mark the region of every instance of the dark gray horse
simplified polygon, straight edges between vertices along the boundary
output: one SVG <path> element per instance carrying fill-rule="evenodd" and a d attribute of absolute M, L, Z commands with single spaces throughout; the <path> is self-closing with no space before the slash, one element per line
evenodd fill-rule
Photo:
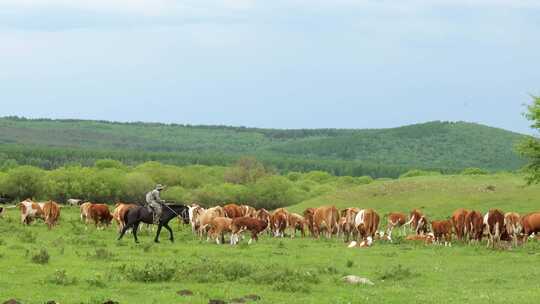
<path fill-rule="evenodd" d="M 189 218 L 188 207 L 184 205 L 169 205 L 165 204 L 162 208 L 162 213 L 159 221 L 156 235 L 154 240 L 157 244 L 159 241 L 159 237 L 162 227 L 165 227 L 169 232 L 170 236 L 169 240 L 173 243 L 174 239 L 172 230 L 168 224 L 173 218 L 180 217 L 185 224 L 189 224 Z M 140 206 L 130 209 L 124 216 L 125 225 L 122 230 L 117 240 L 121 240 L 127 230 L 131 228 L 136 243 L 138 243 L 137 233 L 139 225 L 141 222 L 149 224 L 153 224 L 153 213 L 149 211 L 147 207 Z"/>

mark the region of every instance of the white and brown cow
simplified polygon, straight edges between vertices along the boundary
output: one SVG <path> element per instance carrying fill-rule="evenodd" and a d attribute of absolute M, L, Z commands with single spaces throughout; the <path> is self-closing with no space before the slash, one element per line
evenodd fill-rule
<path fill-rule="evenodd" d="M 326 238 L 331 238 L 334 231 L 337 231 L 339 217 L 337 209 L 335 206 L 324 206 L 322 207 L 316 208 L 313 214 L 313 229 L 314 237 L 319 238 L 320 233 L 324 231 Z"/>
<path fill-rule="evenodd" d="M 374 239 L 376 235 L 378 229 L 380 218 L 376 211 L 372 209 L 361 209 L 357 214 L 355 218 L 355 227 L 358 234 L 357 236 L 358 242 L 362 248 L 364 243 L 367 247 L 371 246 Z"/>
<path fill-rule="evenodd" d="M 488 240 L 487 244 L 488 248 L 491 244 L 494 249 L 496 244 L 500 243 L 501 237 L 505 231 L 504 218 L 504 214 L 501 210 L 497 209 L 491 209 L 485 214 L 483 222 L 486 228 L 488 235 Z"/>
<path fill-rule="evenodd" d="M 392 235 L 393 229 L 397 227 L 401 227 L 405 228 L 406 220 L 406 214 L 405 214 L 401 212 L 392 212 L 387 215 L 387 227 L 385 232 L 383 236 L 384 239 L 392 241 Z M 404 235 L 406 231 L 403 231 L 402 235 Z"/>
<path fill-rule="evenodd" d="M 49 201 L 44 204 L 42 208 L 44 220 L 47 225 L 49 230 L 56 225 L 60 217 L 60 213 L 61 207 L 60 205 L 53 201 Z"/>
<path fill-rule="evenodd" d="M 80 215 L 81 221 L 85 222 L 83 223 L 88 223 L 89 213 L 90 206 L 93 204 L 89 202 L 86 202 L 80 205 Z"/>
<path fill-rule="evenodd" d="M 458 240 L 462 241 L 465 235 L 465 219 L 467 215 L 470 211 L 462 208 L 459 208 L 453 212 L 451 219 L 452 224 Z"/>
<path fill-rule="evenodd" d="M 307 225 L 306 221 L 303 216 L 300 215 L 296 213 L 290 213 L 288 219 L 289 227 L 291 231 L 291 238 L 294 238 L 296 234 L 296 231 L 300 231 L 302 237 L 305 237 L 305 230 Z"/>
<path fill-rule="evenodd" d="M 440 221 L 432 221 L 431 224 L 432 229 L 435 243 L 440 244 L 444 237 L 444 246 L 450 246 L 451 248 L 452 233 L 452 229 L 453 225 L 452 220 L 442 220 Z"/>
<path fill-rule="evenodd" d="M 506 231 L 511 239 L 514 246 L 518 246 L 518 237 L 521 233 L 522 231 L 522 227 L 521 216 L 517 213 L 513 212 L 509 212 L 504 214 L 504 224 Z"/>
<path fill-rule="evenodd" d="M 213 219 L 217 217 L 225 217 L 225 213 L 224 209 L 220 206 L 214 206 L 216 207 L 209 208 L 202 213 L 199 218 L 199 229 L 198 227 L 199 237 L 202 238 L 208 232 L 209 226 L 212 220 Z"/>
<path fill-rule="evenodd" d="M 339 224 L 340 230 L 344 236 L 344 241 L 349 243 L 349 239 L 353 234 L 353 238 L 356 231 L 355 226 L 355 220 L 356 216 L 360 210 L 359 208 L 347 208 L 341 211 L 341 213 L 340 226 Z"/>
<path fill-rule="evenodd" d="M 421 229 L 419 229 L 418 224 L 423 215 L 423 213 L 418 209 L 413 209 L 410 214 L 409 219 L 409 221 L 403 225 L 409 225 L 416 234 L 421 234 L 425 232 Z M 427 222 L 425 222 L 425 226 L 427 227 Z"/>
<path fill-rule="evenodd" d="M 523 234 L 527 237 L 532 236 L 530 235 L 540 233 L 540 212 L 534 212 L 526 215 L 522 217 L 521 221 L 523 229 Z"/>
<path fill-rule="evenodd" d="M 479 242 L 482 240 L 484 227 L 483 219 L 483 215 L 478 211 L 473 210 L 468 212 L 465 218 L 465 227 L 464 231 L 465 235 L 468 235 L 470 243 L 475 242 Z"/>
<path fill-rule="evenodd" d="M 270 219 L 270 229 L 275 237 L 284 237 L 285 230 L 286 230 L 289 225 L 289 213 L 286 209 L 282 208 L 278 208 L 271 214 Z"/>
<path fill-rule="evenodd" d="M 24 224 L 28 225 L 35 219 L 44 219 L 43 209 L 42 208 L 45 203 L 37 203 L 29 199 L 26 199 L 18 204 L 21 214 L 21 223 Z"/>

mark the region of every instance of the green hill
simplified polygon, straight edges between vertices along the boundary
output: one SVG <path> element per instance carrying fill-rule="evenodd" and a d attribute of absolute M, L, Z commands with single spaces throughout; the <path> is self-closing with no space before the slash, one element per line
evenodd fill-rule
<path fill-rule="evenodd" d="M 525 186 L 526 182 L 523 176 L 516 174 L 506 174 L 476 175 L 445 175 L 404 178 L 388 181 L 377 181 L 373 183 L 335 191 L 331 193 L 317 197 L 289 207 L 292 211 L 301 212 L 307 208 L 325 205 L 334 205 L 341 210 L 348 207 L 373 208 L 383 215 L 392 211 L 408 212 L 415 208 L 423 209 L 430 219 L 443 219 L 449 217 L 456 208 L 467 208 L 485 212 L 492 208 L 499 208 L 506 212 L 511 211 L 526 213 L 540 210 L 540 206 L 537 199 L 540 195 L 540 185 Z"/>
<path fill-rule="evenodd" d="M 477 167 L 492 171 L 519 169 L 524 163 L 513 151 L 513 146 L 524 136 L 509 131 L 466 122 L 433 122 L 389 129 L 356 130 L 350 129 L 315 129 L 287 130 L 218 126 L 200 126 L 148 123 L 122 123 L 101 121 L 30 119 L 8 117 L 0 119 L 0 161 L 13 158 L 19 163 L 51 168 L 74 162 L 89 164 L 100 158 L 114 158 L 130 164 L 153 160 L 176 164 L 190 164 L 194 163 L 227 165 L 244 155 L 252 155 L 283 171 L 325 170 L 338 175 L 371 175 L 375 177 L 387 176 L 394 177 L 412 168 L 433 169 L 449 172 L 455 172 L 468 167 Z"/>

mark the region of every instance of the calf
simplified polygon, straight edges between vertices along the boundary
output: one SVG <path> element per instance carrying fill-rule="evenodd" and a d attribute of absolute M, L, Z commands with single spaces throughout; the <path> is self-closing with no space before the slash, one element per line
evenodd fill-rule
<path fill-rule="evenodd" d="M 305 229 L 306 223 L 305 219 L 301 215 L 294 213 L 290 213 L 288 218 L 289 226 L 290 230 L 291 228 L 291 238 L 294 238 L 297 230 L 301 232 L 301 236 L 305 238 Z"/>
<path fill-rule="evenodd" d="M 522 217 L 521 221 L 522 225 L 523 234 L 527 237 L 531 236 L 534 233 L 539 233 L 540 231 L 540 212 L 533 212 L 535 213 L 530 213 Z"/>
<path fill-rule="evenodd" d="M 406 214 L 399 212 L 393 212 L 388 214 L 387 219 L 387 228 L 383 237 L 384 237 L 389 240 L 392 241 L 392 232 L 395 227 L 404 227 L 405 229 L 406 219 Z"/>
<path fill-rule="evenodd" d="M 426 244 L 430 244 L 433 243 L 434 239 L 434 237 L 433 233 L 425 233 L 427 234 L 418 235 L 416 234 L 412 235 L 408 235 L 406 238 L 406 240 L 415 241 L 422 241 Z"/>
<path fill-rule="evenodd" d="M 24 224 L 28 225 L 35 219 L 44 219 L 44 215 L 43 212 L 42 207 L 45 203 L 36 203 L 29 199 L 26 199 L 18 204 L 21 214 L 21 223 Z"/>
<path fill-rule="evenodd" d="M 233 219 L 226 217 L 219 216 L 211 219 L 210 223 L 208 225 L 209 228 L 208 233 L 209 238 L 215 239 L 216 243 L 219 244 L 224 243 L 225 233 L 227 232 L 231 232 L 231 226 Z M 231 241 L 233 239 L 231 235 Z"/>
<path fill-rule="evenodd" d="M 458 240 L 463 240 L 465 232 L 465 218 L 469 211 L 465 209 L 461 208 L 459 208 L 453 212 L 451 219 L 452 224 Z"/>
<path fill-rule="evenodd" d="M 44 204 L 42 209 L 45 222 L 47 225 L 49 230 L 51 230 L 53 226 L 55 226 L 57 223 L 59 219 L 61 206 L 57 204 L 58 203 L 51 201 L 49 201 Z"/>
<path fill-rule="evenodd" d="M 247 244 L 251 244 L 252 240 L 258 241 L 258 234 L 266 229 L 267 225 L 265 221 L 249 217 L 240 217 L 232 220 L 231 227 L 231 245 L 237 244 L 240 238 L 240 235 L 243 231 L 248 230 L 251 232 L 251 237 Z"/>
<path fill-rule="evenodd" d="M 440 244 L 443 237 L 444 237 L 444 245 L 446 246 L 450 246 L 451 248 L 452 228 L 453 225 L 451 220 L 446 220 L 442 221 L 432 221 L 431 224 L 432 229 L 435 243 L 436 243 Z"/>
<path fill-rule="evenodd" d="M 214 206 L 216 207 L 209 208 L 203 212 L 202 213 L 199 217 L 198 221 L 199 223 L 199 237 L 202 238 L 204 234 L 207 234 L 209 228 L 212 220 L 213 219 L 217 217 L 225 217 L 225 212 L 223 208 L 219 206 Z M 207 239 L 208 241 L 208 236 Z"/>
<path fill-rule="evenodd" d="M 522 228 L 521 218 L 519 214 L 514 212 L 509 212 L 504 215 L 504 223 L 506 231 L 511 239 L 514 246 L 518 246 L 518 236 L 521 234 Z"/>
<path fill-rule="evenodd" d="M 270 220 L 270 228 L 273 233 L 274 237 L 284 237 L 284 233 L 289 224 L 288 221 L 289 213 L 286 209 L 282 208 L 279 208 L 274 211 L 271 215 Z"/>
<path fill-rule="evenodd" d="M 355 227 L 358 233 L 357 237 L 359 242 L 362 247 L 362 241 L 369 246 L 371 246 L 371 244 L 376 235 L 379 224 L 380 216 L 372 209 L 363 209 L 358 212 L 355 218 Z"/>
<path fill-rule="evenodd" d="M 91 204 L 88 210 L 88 218 L 93 221 L 97 229 L 99 224 L 101 224 L 101 227 L 110 225 L 111 221 L 112 221 L 113 217 L 110 212 L 108 206 L 104 204 Z"/>
<path fill-rule="evenodd" d="M 360 210 L 359 208 L 347 208 L 341 211 L 341 220 L 344 222 L 339 225 L 340 229 L 344 235 L 344 240 L 345 242 L 349 242 L 350 235 L 355 233 L 355 220 L 356 216 Z"/>
<path fill-rule="evenodd" d="M 67 204 L 71 206 L 77 206 L 81 204 L 82 200 L 80 199 L 75 199 L 71 198 L 67 200 Z"/>
<path fill-rule="evenodd" d="M 313 214 L 313 232 L 315 237 L 318 238 L 321 232 L 324 231 L 327 238 L 331 238 L 334 231 L 337 230 L 338 212 L 335 206 L 325 206 L 316 208 Z"/>
<path fill-rule="evenodd" d="M 494 248 L 496 244 L 500 242 L 502 234 L 505 233 L 504 219 L 504 215 L 502 211 L 498 209 L 491 209 L 485 214 L 483 222 L 485 226 L 488 233 L 488 239 L 487 246 L 489 247 L 491 242 L 492 247 Z"/>
<path fill-rule="evenodd" d="M 465 224 L 464 234 L 468 235 L 470 243 L 471 242 L 475 241 L 479 243 L 482 239 L 484 227 L 483 218 L 482 214 L 477 211 L 473 210 L 468 212 L 465 218 L 464 224 Z"/>

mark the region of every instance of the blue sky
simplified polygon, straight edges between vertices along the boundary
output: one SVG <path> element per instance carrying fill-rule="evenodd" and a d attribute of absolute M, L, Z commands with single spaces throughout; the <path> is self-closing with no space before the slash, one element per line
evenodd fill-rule
<path fill-rule="evenodd" d="M 434 120 L 464 120 L 529 133 L 528 123 L 522 116 L 531 94 L 540 96 L 540 1 L 514 0 L 395 0 L 288 0 L 200 0 L 180 1 L 158 0 L 1 0 L 0 5 L 0 115 L 16 115 L 32 117 L 100 119 L 122 121 L 148 121 L 202 124 L 218 124 L 281 128 L 371 128 L 390 127 Z"/>

